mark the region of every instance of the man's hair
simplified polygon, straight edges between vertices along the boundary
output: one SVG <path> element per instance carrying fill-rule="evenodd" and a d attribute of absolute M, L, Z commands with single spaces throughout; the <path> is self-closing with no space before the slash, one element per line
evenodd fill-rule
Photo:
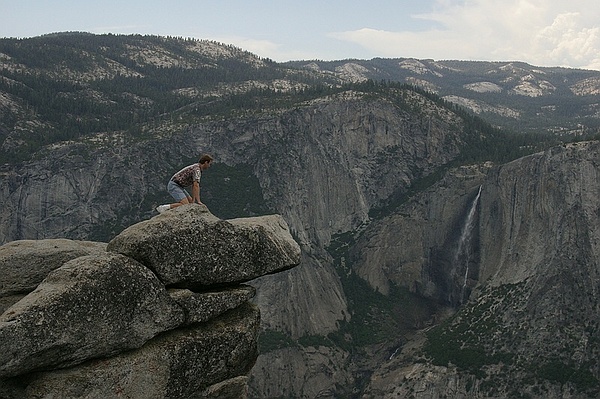
<path fill-rule="evenodd" d="M 203 154 L 199 159 L 199 163 L 202 164 L 207 162 L 211 162 L 213 159 L 213 157 L 208 154 Z"/>

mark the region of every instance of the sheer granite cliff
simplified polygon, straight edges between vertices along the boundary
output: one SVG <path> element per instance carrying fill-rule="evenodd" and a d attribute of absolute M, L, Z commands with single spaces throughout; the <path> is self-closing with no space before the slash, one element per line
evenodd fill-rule
<path fill-rule="evenodd" d="M 489 163 L 481 166 L 466 166 L 450 170 L 439 182 L 414 197 L 391 215 L 371 224 L 360 237 L 350 252 L 354 270 L 377 291 L 388 294 L 392 285 L 399 286 L 449 305 L 459 305 L 468 295 L 461 296 L 466 270 L 465 260 L 458 259 L 458 253 L 466 219 L 470 210 L 479 205 L 477 195 L 491 166 Z M 477 251 L 469 248 L 474 254 L 472 261 L 476 266 L 479 262 L 475 258 Z M 476 280 L 477 270 L 474 266 L 470 280 Z"/>
<path fill-rule="evenodd" d="M 556 147 L 491 169 L 480 182 L 482 188 L 478 212 L 477 235 L 477 280 L 468 282 L 474 292 L 457 313 L 439 326 L 417 335 L 400 353 L 373 374 L 364 397 L 465 398 L 494 398 L 517 397 L 548 398 L 579 398 L 596 397 L 600 391 L 600 372 L 597 361 L 600 351 L 600 291 L 599 242 L 600 142 L 586 142 Z M 417 213 L 422 219 L 430 208 L 416 204 Z M 421 262 L 421 270 L 427 270 L 426 262 Z M 418 282 L 425 277 L 416 273 Z"/>

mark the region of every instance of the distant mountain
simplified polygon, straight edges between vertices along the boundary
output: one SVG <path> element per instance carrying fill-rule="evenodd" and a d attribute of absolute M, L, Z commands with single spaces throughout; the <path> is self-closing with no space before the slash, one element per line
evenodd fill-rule
<path fill-rule="evenodd" d="M 152 36 L 93 35 L 81 33 L 64 33 L 26 39 L 0 39 L 0 159 L 23 159 L 44 145 L 66 140 L 78 139 L 93 134 L 127 131 L 131 134 L 141 134 L 148 125 L 175 116 L 188 119 L 226 113 L 235 108 L 256 106 L 251 98 L 260 92 L 285 93 L 303 90 L 316 84 L 339 85 L 342 81 L 335 77 L 281 66 L 235 47 L 214 42 Z"/>
<path fill-rule="evenodd" d="M 518 132 L 536 132 L 583 136 L 596 134 L 600 127 L 600 72 L 559 68 L 542 68 L 516 62 L 506 63 L 401 59 L 344 60 L 340 61 L 300 61 L 280 64 L 232 46 L 210 41 L 139 35 L 95 35 L 78 32 L 65 32 L 27 39 L 0 39 L 0 160 L 23 159 L 43 145 L 105 132 L 124 131 L 139 135 L 148 128 L 148 123 L 175 117 L 180 120 L 226 113 L 233 109 L 269 107 L 298 99 L 301 94 L 368 80 L 405 83 L 419 87 L 472 111 L 495 125 Z"/>
<path fill-rule="evenodd" d="M 538 67 L 520 62 L 442 61 L 410 59 L 386 59 L 376 58 L 371 60 L 317 61 L 297 61 L 284 64 L 291 66 L 333 75 L 350 81 L 362 81 L 366 79 L 403 82 L 416 85 L 437 94 L 474 112 L 494 124 L 518 131 L 532 131 L 579 135 L 598 131 L 600 127 L 600 72 L 577 69 Z"/>

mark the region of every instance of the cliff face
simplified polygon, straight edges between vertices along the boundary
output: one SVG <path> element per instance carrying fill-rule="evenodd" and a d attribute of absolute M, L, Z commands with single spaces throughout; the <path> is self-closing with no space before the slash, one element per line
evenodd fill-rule
<path fill-rule="evenodd" d="M 338 330 L 340 323 L 351 318 L 342 286 L 329 254 L 324 251 L 333 234 L 355 230 L 369 220 L 368 212 L 374 207 L 381 206 L 394 193 L 403 191 L 415 180 L 432 172 L 458 155 L 462 140 L 462 120 L 453 113 L 411 90 L 399 90 L 396 94 L 421 111 L 416 113 L 387 98 L 351 91 L 305 103 L 295 108 L 251 117 L 196 125 L 181 133 L 164 133 L 157 130 L 155 140 L 122 143 L 117 136 L 47 148 L 38 160 L 5 172 L 0 190 L 4 211 L 1 215 L 0 232 L 3 241 L 27 238 L 67 237 L 73 239 L 93 239 L 101 228 L 105 234 L 152 215 L 155 205 L 168 200 L 164 188 L 166 179 L 177 169 L 201 152 L 214 154 L 217 163 L 250 165 L 259 182 L 267 204 L 285 219 L 303 252 L 301 265 L 285 274 L 264 277 L 253 282 L 257 290 L 255 301 L 262 310 L 262 328 L 284 332 L 294 338 L 310 335 L 325 335 Z M 304 379 L 292 371 L 291 379 Z M 208 185 L 202 192 L 211 192 Z"/>
<path fill-rule="evenodd" d="M 350 91 L 308 102 L 301 107 L 283 112 L 279 115 L 257 119 L 239 119 L 220 126 L 207 126 L 205 131 L 197 131 L 195 146 L 201 148 L 214 147 L 221 161 L 231 163 L 246 162 L 253 165 L 268 202 L 274 203 L 289 222 L 303 246 L 314 244 L 319 247 L 328 245 L 332 232 L 347 231 L 355 228 L 366 221 L 368 211 L 386 199 L 396 190 L 407 187 L 413 180 L 456 157 L 463 139 L 459 133 L 463 123 L 456 115 L 434 104 L 425 97 L 409 90 L 398 93 L 411 97 L 410 102 L 423 106 L 420 116 L 403 109 L 387 98 L 370 97 L 364 93 Z"/>
<path fill-rule="evenodd" d="M 465 274 L 468 263 L 478 264 L 477 253 L 473 240 L 466 242 L 467 234 L 472 233 L 467 229 L 477 227 L 467 225 L 469 217 L 476 222 L 479 212 L 468 215 L 479 208 L 479 190 L 491 165 L 462 167 L 450 170 L 440 182 L 416 196 L 391 215 L 370 225 L 351 250 L 351 258 L 354 270 L 375 289 L 387 295 L 391 283 L 449 305 L 460 305 L 469 295 L 463 289 Z M 477 271 L 473 267 L 471 279 L 477 280 Z M 464 257 L 466 252 L 470 252 L 471 258 Z"/>
<path fill-rule="evenodd" d="M 598 220 L 598 194 L 600 189 L 598 172 L 599 148 L 597 141 L 562 146 L 509 163 L 488 176 L 481 200 L 482 212 L 482 278 L 495 285 L 517 283 L 542 275 L 576 269 L 589 276 L 588 281 L 597 281 L 599 225 Z"/>
<path fill-rule="evenodd" d="M 517 393 L 548 398 L 597 396 L 600 384 L 597 360 L 599 352 L 599 273 L 598 232 L 600 227 L 598 198 L 600 165 L 600 142 L 588 142 L 561 146 L 490 169 L 482 182 L 474 250 L 477 254 L 477 282 L 469 280 L 475 275 L 469 274 L 465 280 L 473 291 L 471 296 L 452 318 L 421 336 L 421 344 L 407 345 L 401 353 L 374 373 L 366 397 L 402 396 L 410 394 L 417 398 L 440 398 L 452 391 L 452 397 L 506 397 Z M 420 206 L 420 216 L 429 208 Z"/>
<path fill-rule="evenodd" d="M 174 164 L 173 159 L 187 159 L 200 152 L 211 152 L 219 162 L 232 164 L 243 163 L 251 165 L 264 193 L 266 202 L 284 217 L 307 256 L 305 264 L 318 265 L 306 273 L 313 275 L 318 270 L 325 287 L 340 287 L 323 251 L 333 233 L 353 230 L 365 222 L 371 207 L 380 204 L 395 191 L 404 189 L 416 178 L 457 156 L 460 143 L 460 119 L 411 91 L 406 91 L 423 105 L 423 114 L 417 117 L 384 100 L 363 99 L 364 94 L 349 92 L 270 116 L 199 125 L 184 133 L 162 140 L 121 145 L 109 141 L 102 146 L 80 144 L 48 149 L 49 153 L 40 160 L 4 174 L 0 196 L 5 210 L 1 215 L 0 236 L 4 242 L 16 239 L 62 237 L 86 239 L 100 225 L 109 231 L 116 224 L 149 217 L 158 201 L 165 201 L 164 182 L 181 163 Z M 283 308 L 304 317 L 291 318 L 265 313 L 265 317 L 296 337 L 306 334 L 325 334 L 336 328 L 338 320 L 344 319 L 345 305 L 343 296 L 335 293 L 327 298 L 315 298 L 307 279 L 296 279 L 294 283 L 278 282 L 285 291 L 298 292 L 298 296 L 286 297 Z M 271 296 L 269 283 L 259 287 L 260 295 Z M 298 308 L 300 297 L 307 306 Z"/>
<path fill-rule="evenodd" d="M 0 298 L 12 300 L 0 316 L 0 394 L 3 398 L 72 397 L 106 398 L 119 396 L 153 398 L 219 397 L 232 398 L 246 397 L 248 373 L 256 359 L 260 314 L 258 308 L 247 301 L 255 294 L 255 289 L 242 283 L 268 273 L 276 273 L 296 266 L 300 260 L 300 248 L 290 235 L 286 224 L 279 215 L 224 221 L 212 216 L 204 206 L 186 205 L 130 227 L 105 245 L 64 240 L 16 241 L 0 247 L 0 264 L 6 273 L 0 288 Z M 157 254 L 166 258 L 156 261 Z"/>
<path fill-rule="evenodd" d="M 489 344 L 491 348 L 505 347 L 519 359 L 526 358 L 538 373 L 543 374 L 554 366 L 564 371 L 559 380 L 572 373 L 580 378 L 569 379 L 570 385 L 582 390 L 592 387 L 597 395 L 599 371 L 597 360 L 600 350 L 599 342 L 600 278 L 599 249 L 600 227 L 598 195 L 600 191 L 600 142 L 590 142 L 562 146 L 507 164 L 488 177 L 487 190 L 482 193 L 482 257 L 481 282 L 485 284 L 477 302 L 490 303 L 491 299 L 485 296 L 511 287 L 504 300 L 494 316 L 504 325 L 517 322 L 521 325 L 510 341 L 508 334 L 501 334 Z"/>

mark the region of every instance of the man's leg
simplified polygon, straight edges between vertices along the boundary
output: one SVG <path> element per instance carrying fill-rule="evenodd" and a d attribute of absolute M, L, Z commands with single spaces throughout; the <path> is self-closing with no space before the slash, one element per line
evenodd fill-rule
<path fill-rule="evenodd" d="M 159 205 L 156 209 L 159 213 L 161 213 L 167 210 L 175 208 L 179 206 L 187 204 L 192 202 L 192 198 L 186 190 L 172 181 L 168 181 L 167 190 L 174 199 L 179 202 L 168 204 L 163 205 Z"/>

